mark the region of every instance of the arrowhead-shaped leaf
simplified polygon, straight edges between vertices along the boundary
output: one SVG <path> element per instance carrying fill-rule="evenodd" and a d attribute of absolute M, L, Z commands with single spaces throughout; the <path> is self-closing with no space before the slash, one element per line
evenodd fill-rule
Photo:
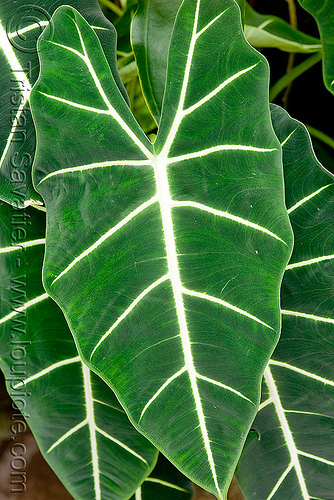
<path fill-rule="evenodd" d="M 45 30 L 39 42 L 42 72 L 31 97 L 39 144 L 35 165 L 35 185 L 46 201 L 48 213 L 47 246 L 44 273 L 45 286 L 64 311 L 84 359 L 113 388 L 132 421 L 176 466 L 197 483 L 224 499 L 239 454 L 257 408 L 261 377 L 279 333 L 279 284 L 291 248 L 291 234 L 284 202 L 280 147 L 271 126 L 268 104 L 268 71 L 266 61 L 246 43 L 241 33 L 240 11 L 233 1 L 225 0 L 217 4 L 186 0 L 178 13 L 169 54 L 169 72 L 159 132 L 154 145 L 143 134 L 120 93 L 93 30 L 74 9 L 60 8 L 54 16 L 55 31 Z"/>
<path fill-rule="evenodd" d="M 333 343 L 334 321 L 333 311 L 334 241 L 333 235 L 334 199 L 334 177 L 325 170 L 315 158 L 306 128 L 277 106 L 272 106 L 273 125 L 283 147 L 287 205 L 295 236 L 295 248 L 285 274 L 282 289 L 283 326 L 281 338 L 265 372 L 262 401 L 258 415 L 253 425 L 260 433 L 260 440 L 254 441 L 246 447 L 238 468 L 238 479 L 246 499 L 259 498 L 269 500 L 284 500 L 288 498 L 296 500 L 331 499 L 334 491 L 334 398 Z"/>
<path fill-rule="evenodd" d="M 33 4 L 11 0 L 2 0 L 0 6 L 0 65 L 1 69 L 0 86 L 0 199 L 5 201 L 15 206 L 24 206 L 34 203 L 41 204 L 41 198 L 32 185 L 31 171 L 35 150 L 35 133 L 30 111 L 29 102 L 30 91 L 37 78 L 39 70 L 38 56 L 36 46 L 37 39 L 44 27 L 48 25 L 54 11 L 64 3 L 60 0 L 35 0 Z M 105 18 L 100 9 L 97 0 L 69 0 L 67 3 L 80 11 L 94 28 L 101 42 L 117 83 L 124 96 L 127 96 L 116 69 L 115 45 L 116 41 L 115 30 L 111 23 Z"/>
<path fill-rule="evenodd" d="M 153 468 L 157 453 L 151 444 L 135 430 L 110 388 L 83 364 L 77 352 L 73 339 L 60 309 L 44 291 L 41 282 L 41 266 L 44 248 L 44 217 L 35 211 L 16 209 L 5 204 L 0 204 L 1 220 L 4 226 L 0 236 L 1 285 L 0 348 L 1 356 L 0 365 L 6 376 L 8 391 L 13 400 L 12 423 L 14 443 L 20 442 L 20 435 L 25 429 L 19 409 L 28 423 L 45 458 L 74 497 L 79 500 L 128 499 Z M 19 444 L 13 451 L 21 450 Z M 15 465 L 20 466 L 19 458 Z M 14 237 L 20 235 L 19 241 Z"/>

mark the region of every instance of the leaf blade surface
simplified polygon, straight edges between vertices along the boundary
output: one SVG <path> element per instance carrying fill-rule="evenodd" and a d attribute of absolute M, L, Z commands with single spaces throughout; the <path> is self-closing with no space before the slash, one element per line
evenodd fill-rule
<path fill-rule="evenodd" d="M 222 498 L 226 495 L 238 451 L 252 420 L 258 400 L 261 371 L 276 340 L 279 326 L 278 287 L 291 242 L 291 236 L 284 208 L 279 146 L 272 131 L 265 99 L 252 104 L 258 124 L 249 130 L 240 128 L 240 117 L 245 106 L 250 82 L 257 83 L 259 95 L 267 92 L 267 66 L 236 31 L 234 44 L 230 44 L 231 32 L 222 45 L 222 22 L 240 26 L 240 10 L 229 1 L 216 8 L 188 1 L 180 9 L 171 44 L 169 78 L 158 137 L 153 145 L 147 140 L 122 99 L 88 26 L 76 11 L 61 9 L 57 14 L 58 30 L 50 41 L 44 35 L 40 42 L 45 70 L 34 90 L 33 101 L 40 145 L 35 165 L 36 184 L 47 202 L 49 234 L 62 233 L 61 247 L 50 244 L 47 249 L 44 279 L 48 290 L 64 310 L 72 331 L 78 340 L 80 353 L 95 371 L 115 389 L 131 420 L 184 473 Z M 245 52 L 241 67 L 233 62 L 232 54 L 226 57 L 231 64 L 225 72 L 216 71 L 203 80 L 203 73 L 208 65 L 206 48 L 207 34 L 214 39 L 218 31 L 217 52 L 232 46 Z M 48 131 L 52 129 L 61 142 L 77 130 L 76 152 L 49 149 Z M 68 71 L 62 79 L 57 79 L 57 94 L 53 86 L 55 52 L 62 55 Z M 231 187 L 241 164 L 245 165 L 238 195 L 232 196 Z M 257 369 L 238 372 L 242 359 L 256 364 Z M 222 116 L 232 127 L 220 133 Z M 238 252 L 238 273 L 233 272 L 236 248 Z M 258 287 L 264 292 L 259 300 L 253 292 Z M 52 161 L 46 166 L 42 158 L 51 154 Z M 221 420 L 222 413 L 226 413 L 227 433 Z M 74 232 L 68 224 L 70 220 L 80 229 Z M 228 113 L 231 103 L 237 110 L 233 115 Z M 170 445 L 177 434 L 179 446 Z M 181 33 L 184 50 L 179 50 Z M 213 364 L 212 357 L 217 351 L 219 355 Z M 76 74 L 75 86 L 69 83 Z M 114 136 L 111 148 L 109 132 Z M 216 435 L 225 437 L 216 443 Z M 273 204 L 272 192 L 278 196 Z M 206 274 L 213 262 L 210 276 Z M 203 128 L 203 116 L 208 118 Z"/>
<path fill-rule="evenodd" d="M 36 439 L 44 457 L 74 497 L 81 500 L 101 500 L 106 497 L 121 500 L 128 499 L 151 471 L 157 457 L 157 452 L 149 442 L 134 429 L 116 398 L 108 386 L 85 366 L 79 356 L 69 329 L 59 308 L 45 292 L 41 282 L 41 267 L 45 242 L 44 233 L 44 215 L 31 209 L 21 210 L 2 203 L 0 209 L 2 222 L 6 224 L 6 229 L 1 232 L 1 246 L 0 251 L 2 284 L 1 293 L 0 339 L 1 355 L 0 363 L 7 380 L 7 389 L 13 401 L 13 419 L 19 428 L 25 426 L 18 411 L 22 412 Z M 22 235 L 20 241 L 12 241 L 16 234 Z M 19 442 L 20 434 L 13 436 Z M 23 227 L 28 229 L 23 235 Z"/>
<path fill-rule="evenodd" d="M 2 70 L 1 77 L 1 108 L 0 147 L 0 176 L 1 180 L 0 197 L 5 202 L 22 207 L 32 204 L 42 205 L 42 200 L 32 185 L 31 171 L 35 150 L 35 133 L 30 110 L 29 99 L 31 89 L 37 78 L 39 69 L 38 56 L 36 46 L 38 36 L 44 28 L 48 26 L 53 12 L 64 3 L 60 1 L 38 1 L 28 5 L 7 0 L 3 0 L 0 7 L 0 62 Z M 116 37 L 114 27 L 103 15 L 97 2 L 73 0 L 67 3 L 80 11 L 95 29 L 103 46 L 111 68 L 116 69 L 116 58 L 115 51 Z M 116 70 L 115 75 L 117 84 L 126 99 L 126 93 Z"/>
<path fill-rule="evenodd" d="M 333 490 L 333 407 L 334 387 L 332 361 L 333 353 L 332 338 L 334 325 L 332 299 L 328 292 L 332 287 L 333 241 L 331 228 L 333 213 L 333 176 L 325 170 L 315 157 L 306 128 L 277 106 L 272 106 L 272 113 L 275 130 L 283 146 L 287 205 L 295 235 L 295 247 L 282 284 L 282 335 L 265 371 L 262 403 L 253 427 L 258 430 L 262 439 L 247 446 L 238 467 L 237 476 L 246 498 L 251 498 L 254 494 L 269 499 L 294 498 L 304 500 L 316 498 L 330 498 Z"/>

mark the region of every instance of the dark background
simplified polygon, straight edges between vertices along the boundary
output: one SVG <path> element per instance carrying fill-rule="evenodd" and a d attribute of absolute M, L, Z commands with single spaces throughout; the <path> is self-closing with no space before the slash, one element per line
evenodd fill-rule
<path fill-rule="evenodd" d="M 332 117 L 334 112 L 334 97 L 324 86 L 322 75 L 322 63 L 319 62 L 294 81 L 291 86 L 286 103 L 282 103 L 283 92 L 274 100 L 275 104 L 285 107 L 292 117 L 325 133 L 333 138 L 334 134 Z M 260 49 L 261 53 L 266 57 L 270 65 L 271 77 L 271 86 L 286 73 L 289 54 L 276 49 Z M 272 14 L 284 19 L 289 22 L 289 12 L 287 0 L 248 0 L 249 4 L 258 12 L 262 14 Z M 298 29 L 312 36 L 319 37 L 317 24 L 313 17 L 300 7 L 299 2 L 295 0 L 295 5 L 297 13 Z M 334 150 L 330 147 L 312 137 L 315 151 L 318 158 L 328 170 L 334 173 Z M 309 57 L 313 54 L 295 54 L 294 67 Z"/>

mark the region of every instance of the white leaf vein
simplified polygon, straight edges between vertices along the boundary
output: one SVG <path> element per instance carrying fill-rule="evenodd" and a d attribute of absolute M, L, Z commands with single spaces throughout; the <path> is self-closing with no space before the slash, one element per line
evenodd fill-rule
<path fill-rule="evenodd" d="M 68 365 L 74 363 L 80 362 L 81 360 L 80 356 L 76 356 L 76 357 L 65 359 L 58 362 L 54 363 L 48 367 L 20 382 L 14 386 L 15 389 L 21 386 L 25 385 L 42 377 L 50 373 L 55 370 Z"/>
<path fill-rule="evenodd" d="M 196 103 L 183 111 L 183 116 L 189 115 L 190 114 L 194 111 L 199 108 L 204 104 L 209 101 L 224 88 L 233 81 L 240 77 L 242 75 L 250 71 L 257 66 L 258 63 L 257 63 L 253 65 L 236 73 L 227 79 L 218 86 L 204 97 L 201 99 Z"/>
<path fill-rule="evenodd" d="M 52 177 L 64 174 L 72 173 L 77 172 L 81 173 L 84 171 L 90 171 L 99 168 L 103 168 L 115 166 L 139 166 L 137 167 L 146 166 L 152 166 L 151 160 L 119 160 L 117 161 L 110 161 L 100 162 L 73 167 L 62 169 L 57 170 L 47 175 L 40 181 L 38 185 L 42 184 L 44 182 L 48 179 Z"/>
<path fill-rule="evenodd" d="M 300 200 L 294 205 L 287 210 L 288 214 L 292 213 L 292 212 L 311 199 L 316 196 L 320 193 L 325 189 L 333 185 L 333 183 L 332 183 L 324 186 L 323 186 L 317 190 Z"/>
<path fill-rule="evenodd" d="M 271 500 L 275 494 L 278 490 L 281 485 L 284 481 L 287 476 L 292 469 L 294 464 L 290 463 L 289 466 L 288 466 L 280 477 L 270 493 L 266 500 Z"/>
<path fill-rule="evenodd" d="M 298 450 L 298 454 L 304 456 L 313 460 L 321 462 L 331 466 L 334 467 L 334 462 L 323 458 L 306 452 Z"/>
<path fill-rule="evenodd" d="M 211 301 L 215 303 L 219 304 L 234 311 L 255 321 L 272 330 L 274 330 L 273 328 L 255 316 L 235 306 L 234 306 L 223 300 L 206 294 L 205 293 L 189 290 L 183 287 L 182 288 L 183 293 L 187 295 L 196 297 Z"/>
<path fill-rule="evenodd" d="M 172 208 L 181 207 L 190 207 L 194 208 L 222 217 L 232 220 L 236 222 L 252 228 L 267 234 L 272 237 L 280 241 L 285 244 L 286 244 L 279 236 L 264 227 L 235 215 L 233 215 L 227 212 L 218 210 L 200 203 L 189 201 L 172 201 Z"/>
<path fill-rule="evenodd" d="M 84 258 L 86 257 L 101 245 L 105 241 L 111 236 L 142 212 L 147 208 L 157 202 L 158 200 L 156 195 L 150 199 L 139 206 L 124 218 L 117 224 L 103 235 L 92 245 L 73 260 L 53 281 L 51 284 L 51 286 L 55 284 L 61 277 L 67 274 L 70 269 L 71 269 Z"/>
<path fill-rule="evenodd" d="M 269 365 L 281 367 L 298 373 L 302 375 L 313 379 L 324 384 L 329 385 L 334 387 L 334 381 L 325 378 L 317 375 L 313 373 L 284 362 L 282 362 L 271 359 L 269 362 Z"/>
<path fill-rule="evenodd" d="M 50 453 L 63 442 L 75 433 L 82 428 L 87 425 L 87 419 L 84 419 L 84 420 L 72 428 L 64 434 L 51 446 L 49 448 L 46 453 Z"/>
<path fill-rule="evenodd" d="M 221 16 L 227 12 L 230 8 L 227 8 L 219 14 L 213 19 L 204 26 L 200 31 L 196 33 L 196 39 L 200 38 L 204 32 L 206 32 L 217 20 L 221 18 Z"/>
<path fill-rule="evenodd" d="M 20 63 L 8 38 L 8 36 L 0 21 L 0 49 L 2 49 L 16 79 L 18 84 L 20 84 L 20 91 L 22 95 L 22 100 L 12 122 L 11 129 L 0 159 L 0 169 L 1 169 L 11 144 L 22 114 L 30 95 L 31 87 L 29 80 Z"/>
<path fill-rule="evenodd" d="M 106 438 L 110 440 L 137 458 L 148 466 L 149 465 L 147 461 L 139 454 L 119 440 L 114 437 L 110 435 L 106 432 L 98 427 L 96 427 L 97 432 L 98 432 Z"/>
<path fill-rule="evenodd" d="M 16 245 L 12 245 L 14 246 L 0 248 L 0 254 L 3 253 L 7 253 L 28 248 L 33 246 L 45 244 L 45 238 L 41 238 L 43 239 L 39 239 L 23 242 L 21 242 Z"/>
<path fill-rule="evenodd" d="M 88 54 L 86 48 L 81 32 L 76 22 L 73 20 L 76 27 L 82 48 L 83 54 L 67 46 L 60 46 L 71 51 L 84 61 L 96 87 L 107 108 L 107 111 L 101 110 L 78 104 L 68 100 L 53 96 L 49 96 L 50 98 L 54 98 L 63 103 L 86 110 L 98 113 L 108 114 L 113 117 L 118 124 L 126 133 L 129 137 L 138 147 L 147 158 L 152 159 L 152 154 L 149 150 L 123 119 L 115 109 L 110 102 L 96 73 Z"/>
<path fill-rule="evenodd" d="M 330 318 L 323 317 L 311 314 L 295 311 L 282 309 L 281 312 L 283 315 L 299 317 L 312 320 L 313 321 L 317 321 L 327 323 L 334 324 L 334 319 Z"/>
<path fill-rule="evenodd" d="M 295 470 L 300 488 L 303 500 L 310 500 L 310 498 L 300 463 L 298 453 L 294 439 L 281 402 L 278 390 L 268 364 L 264 372 L 264 377 L 270 392 L 270 396 L 272 399 L 275 406 L 276 413 L 280 423 L 286 445 L 290 455 L 291 463 Z"/>
<path fill-rule="evenodd" d="M 39 20 L 37 24 L 37 22 L 15 31 L 7 34 L 8 39 L 12 40 L 11 39 L 17 37 L 15 36 L 20 36 L 35 29 L 41 30 L 40 29 L 40 27 L 45 27 L 49 25 L 49 21 L 47 21 Z"/>
<path fill-rule="evenodd" d="M 259 152 L 263 153 L 277 151 L 277 148 L 263 148 L 250 145 L 226 144 L 220 145 L 215 146 L 199 151 L 177 156 L 168 158 L 166 162 L 168 165 L 186 160 L 203 157 L 214 153 L 226 150 L 236 150 L 254 152 Z"/>
<path fill-rule="evenodd" d="M 46 293 L 43 294 L 27 302 L 21 306 L 20 306 L 10 313 L 4 317 L 0 319 L 0 324 L 4 323 L 9 320 L 13 317 L 20 313 L 21 313 L 31 307 L 48 298 L 50 296 Z"/>
<path fill-rule="evenodd" d="M 101 495 L 100 473 L 99 470 L 99 457 L 97 444 L 97 440 L 96 436 L 97 428 L 95 421 L 93 397 L 91 383 L 91 376 L 90 371 L 88 367 L 82 363 L 83 376 L 84 382 L 85 401 L 86 411 L 86 419 L 88 426 L 89 430 L 91 451 L 92 459 L 92 465 L 94 485 L 95 495 L 95 500 L 102 500 Z"/>
<path fill-rule="evenodd" d="M 188 492 L 189 491 L 175 484 L 165 481 L 161 479 L 155 478 L 150 476 L 144 480 L 146 481 L 144 482 L 149 482 L 156 483 L 169 488 L 184 492 Z"/>
<path fill-rule="evenodd" d="M 232 392 L 243 399 L 247 400 L 249 402 L 254 405 L 256 404 L 252 401 L 252 400 L 245 396 L 239 391 L 227 385 L 217 381 L 205 376 L 201 375 L 197 373 L 196 376 L 199 379 L 207 382 L 211 384 L 216 385 L 222 388 Z"/>
<path fill-rule="evenodd" d="M 131 312 L 143 298 L 155 288 L 170 278 L 168 274 L 166 274 L 154 282 L 139 294 L 132 302 L 128 307 L 117 319 L 104 335 L 101 338 L 94 348 L 91 354 L 90 359 L 91 360 L 93 356 L 96 351 L 100 346 L 112 332 Z"/>
<path fill-rule="evenodd" d="M 286 265 L 286 270 L 291 269 L 302 267 L 325 261 L 334 259 L 334 254 L 330 254 L 332 255 L 327 255 L 314 258 L 290 264 Z"/>
<path fill-rule="evenodd" d="M 259 405 L 258 412 L 260 411 L 269 405 L 273 403 L 273 402 L 272 398 L 269 397 L 268 399 L 263 402 Z"/>

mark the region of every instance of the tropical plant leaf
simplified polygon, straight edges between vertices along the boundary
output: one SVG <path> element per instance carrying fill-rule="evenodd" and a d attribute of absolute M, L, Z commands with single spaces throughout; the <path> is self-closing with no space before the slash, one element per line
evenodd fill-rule
<path fill-rule="evenodd" d="M 186 0 L 179 11 L 170 48 L 168 81 L 159 132 L 154 145 L 145 137 L 119 92 L 93 31 L 76 10 L 63 7 L 54 16 L 55 32 L 46 29 L 38 42 L 43 69 L 31 99 L 39 144 L 35 165 L 35 182 L 46 203 L 48 212 L 48 238 L 44 271 L 45 286 L 64 311 L 83 359 L 114 388 L 131 421 L 183 472 L 195 482 L 224 499 L 239 454 L 256 411 L 262 374 L 277 339 L 279 328 L 279 285 L 291 248 L 291 233 L 284 202 L 280 147 L 272 129 L 268 105 L 268 70 L 266 62 L 241 36 L 240 10 L 232 1 L 224 0 L 218 6 Z"/>
<path fill-rule="evenodd" d="M 334 92 L 334 33 L 333 29 L 334 21 L 334 4 L 332 0 L 298 0 L 301 6 L 313 16 L 317 22 L 323 47 L 323 66 L 324 82 L 329 91 Z"/>
<path fill-rule="evenodd" d="M 17 206 L 22 207 L 31 204 L 42 204 L 40 196 L 33 188 L 31 177 L 31 170 L 35 149 L 35 134 L 29 106 L 30 89 L 35 82 L 39 71 L 38 57 L 36 47 L 36 41 L 39 34 L 49 22 L 55 9 L 64 3 L 60 0 L 36 0 L 32 5 L 12 0 L 2 0 L 0 7 L 0 65 L 1 69 L 0 86 L 0 181 L 0 199 Z M 114 27 L 103 15 L 96 0 L 68 0 L 68 4 L 78 9 L 95 29 L 104 48 L 106 56 L 112 69 L 117 84 L 126 99 L 126 94 L 116 69 L 115 41 L 116 36 Z"/>
<path fill-rule="evenodd" d="M 319 39 L 308 35 L 294 28 L 284 20 L 278 17 L 269 15 L 263 15 L 258 13 L 246 2 L 245 27 L 245 35 L 248 41 L 255 47 L 272 47 L 289 52 L 297 52 L 306 53 L 317 52 L 322 49 L 322 45 Z"/>
<path fill-rule="evenodd" d="M 191 482 L 176 469 L 164 456 L 160 454 L 157 464 L 151 475 L 145 479 L 145 480 L 131 500 L 151 500 L 155 499 L 164 500 L 189 500 L 193 498 L 194 490 Z"/>
<path fill-rule="evenodd" d="M 157 124 L 159 124 L 161 115 L 161 107 L 165 90 L 168 50 L 176 15 L 183 0 L 152 0 L 148 2 L 144 0 L 138 0 L 138 9 L 133 19 L 131 33 L 131 40 L 137 63 L 141 83 L 148 106 Z"/>
<path fill-rule="evenodd" d="M 260 439 L 252 442 L 245 449 L 236 473 L 246 499 L 257 498 L 269 500 L 311 500 L 315 499 L 326 500 L 333 498 L 334 484 L 334 401 L 333 338 L 334 324 L 333 311 L 334 241 L 333 234 L 334 206 L 334 177 L 324 169 L 315 157 L 306 128 L 277 106 L 272 106 L 272 114 L 275 131 L 283 146 L 287 206 L 295 235 L 295 248 L 284 277 L 282 288 L 282 302 L 283 324 L 281 338 L 265 372 L 262 401 L 258 415 L 253 425 L 259 432 Z"/>
<path fill-rule="evenodd" d="M 44 291 L 41 282 L 41 268 L 44 246 L 43 230 L 45 226 L 44 216 L 34 210 L 21 210 L 2 203 L 0 209 L 2 223 L 0 255 L 1 261 L 1 311 L 0 328 L 1 368 L 6 375 L 8 391 L 13 400 L 12 432 L 18 443 L 21 436 L 13 432 L 20 429 L 22 434 L 26 427 L 18 410 L 22 412 L 32 431 L 45 458 L 74 497 L 79 500 L 128 499 L 152 469 L 156 460 L 157 452 L 149 442 L 135 430 L 109 387 L 83 364 L 77 352 L 73 339 L 60 309 Z"/>

